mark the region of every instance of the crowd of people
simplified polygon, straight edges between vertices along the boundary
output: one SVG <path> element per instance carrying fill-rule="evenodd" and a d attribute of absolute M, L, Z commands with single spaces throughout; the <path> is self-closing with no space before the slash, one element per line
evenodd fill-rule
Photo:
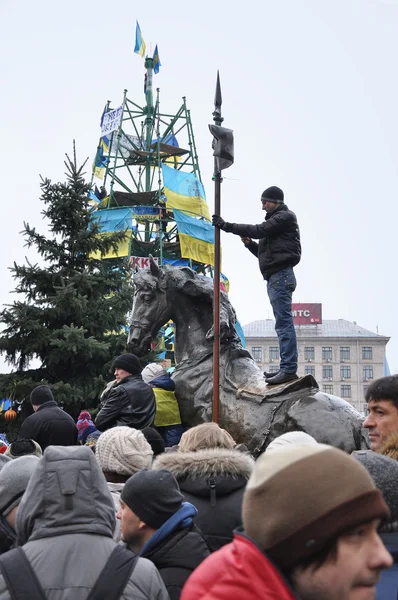
<path fill-rule="evenodd" d="M 0 454 L 0 600 L 132 599 L 169 600 L 294 600 L 398 600 L 398 374 L 374 381 L 367 390 L 368 415 L 363 424 L 369 433 L 370 449 L 349 454 L 319 442 L 304 432 L 292 431 L 274 439 L 257 459 L 214 422 L 183 429 L 171 378 L 161 365 L 151 364 L 142 371 L 138 358 L 125 353 L 114 361 L 115 378 L 104 391 L 101 408 L 95 418 L 83 409 L 76 422 L 56 403 L 50 388 L 42 384 L 32 391 L 30 399 L 34 411 L 22 424 L 19 437 Z"/>

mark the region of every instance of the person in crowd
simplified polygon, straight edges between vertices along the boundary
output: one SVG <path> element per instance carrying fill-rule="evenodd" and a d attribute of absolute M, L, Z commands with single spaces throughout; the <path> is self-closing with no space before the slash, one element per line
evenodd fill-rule
<path fill-rule="evenodd" d="M 296 281 L 293 269 L 300 261 L 301 257 L 300 234 L 296 216 L 284 203 L 284 193 L 278 186 L 272 186 L 264 191 L 261 197 L 262 209 L 266 211 L 265 223 L 254 225 L 227 223 L 219 215 L 213 215 L 212 220 L 213 225 L 226 232 L 241 236 L 242 241 L 247 248 L 258 258 L 260 270 L 263 277 L 267 282 L 267 291 L 275 318 L 275 328 L 278 337 L 280 352 L 280 370 L 277 374 L 273 373 L 264 373 L 267 383 L 275 385 L 297 379 L 297 363 L 298 357 L 297 342 L 292 313 L 292 295 L 296 287 Z M 259 239 L 258 243 L 251 238 Z"/>
<path fill-rule="evenodd" d="M 35 468 L 20 504 L 17 516 L 17 542 L 22 549 L 17 548 L 0 557 L 0 599 L 7 600 L 14 598 L 9 587 L 25 586 L 25 594 L 21 597 L 32 598 L 35 582 L 25 574 L 22 579 L 20 575 L 25 560 L 30 563 L 44 597 L 50 600 L 69 598 L 76 600 L 85 600 L 97 584 L 103 598 L 122 598 L 126 600 L 167 600 L 168 596 L 158 572 L 151 562 L 140 558 L 136 561 L 134 556 L 112 539 L 115 521 L 115 512 L 105 479 L 91 450 L 83 446 L 69 447 L 51 446 L 46 451 Z"/>
<path fill-rule="evenodd" d="M 174 475 L 186 500 L 194 505 L 199 512 L 194 522 L 202 532 L 208 546 L 211 552 L 232 541 L 233 530 L 241 526 L 241 508 L 244 490 L 253 468 L 254 461 L 249 455 L 236 450 L 233 438 L 215 423 L 205 423 L 187 430 L 182 436 L 178 452 L 166 453 L 155 459 L 153 467 L 166 469 Z"/>
<path fill-rule="evenodd" d="M 156 363 L 150 363 L 142 370 L 142 379 L 152 387 L 155 395 L 156 403 L 156 412 L 154 425 L 162 436 L 166 447 L 177 446 L 184 431 L 181 419 L 178 402 L 175 393 L 175 383 L 165 369 Z"/>
<path fill-rule="evenodd" d="M 396 460 L 379 454 L 370 450 L 368 451 L 356 451 L 351 455 L 365 467 L 371 476 L 377 488 L 381 490 L 384 499 L 390 511 L 390 516 L 388 520 L 384 521 L 379 529 L 380 536 L 387 549 L 392 555 L 394 562 L 390 569 L 382 572 L 380 581 L 376 587 L 376 597 L 385 600 L 397 600 L 398 596 L 398 464 Z"/>
<path fill-rule="evenodd" d="M 111 428 L 101 434 L 97 442 L 95 455 L 98 463 L 108 483 L 108 488 L 111 494 L 115 509 L 115 515 L 119 511 L 120 505 L 119 499 L 125 483 L 131 476 L 141 470 L 150 468 L 152 464 L 153 452 L 151 447 L 141 431 L 125 426 Z M 120 523 L 117 519 L 113 538 L 118 542 L 121 538 Z"/>
<path fill-rule="evenodd" d="M 80 411 L 76 425 L 78 432 L 78 443 L 85 444 L 82 440 L 83 433 L 88 429 L 92 431 L 96 431 L 97 429 L 95 426 L 90 413 L 86 410 Z"/>
<path fill-rule="evenodd" d="M 353 458 L 342 451 L 323 444 L 311 445 L 287 446 L 275 451 L 263 453 L 256 462 L 245 492 L 242 508 L 243 532 L 235 533 L 233 542 L 225 546 L 205 560 L 188 580 L 182 594 L 182 600 L 237 600 L 241 598 L 248 600 L 270 599 L 287 600 L 369 600 L 374 597 L 375 587 L 382 570 L 391 567 L 392 559 L 376 532 L 382 520 L 389 517 L 389 509 L 366 469 Z"/>
<path fill-rule="evenodd" d="M 105 403 L 95 419 L 95 425 L 101 431 L 117 426 L 128 426 L 137 429 L 141 429 L 148 426 L 152 426 L 155 418 L 156 405 L 154 393 L 151 387 L 143 381 L 141 374 L 142 369 L 140 361 L 134 354 L 127 353 L 121 355 L 114 360 L 113 366 L 116 382 L 105 397 Z"/>
<path fill-rule="evenodd" d="M 198 565 L 210 554 L 203 537 L 192 522 L 198 510 L 189 503 L 184 502 L 177 481 L 170 472 L 162 470 L 145 470 L 135 474 L 126 483 L 120 496 L 120 507 L 117 517 L 121 520 L 122 539 L 135 553 L 152 561 L 157 568 L 165 584 L 171 600 L 179 600 L 183 586 L 189 576 Z"/>
<path fill-rule="evenodd" d="M 5 453 L 10 443 L 7 438 L 6 434 L 2 433 L 0 433 L 0 455 Z"/>
<path fill-rule="evenodd" d="M 99 430 L 95 428 L 92 432 L 91 427 L 85 430 L 82 435 L 82 445 L 90 446 L 89 447 L 95 452 L 96 446 L 97 443 L 99 438 L 102 434 Z"/>
<path fill-rule="evenodd" d="M 38 456 L 22 456 L 13 460 L 7 460 L 7 463 L 2 465 L 0 472 L 0 555 L 6 552 L 15 544 L 16 538 L 16 517 L 21 500 L 28 484 L 30 478 L 39 461 Z"/>
<path fill-rule="evenodd" d="M 45 385 L 40 385 L 33 389 L 30 396 L 30 401 L 33 407 L 34 413 L 25 419 L 22 424 L 19 433 L 19 439 L 31 439 L 37 442 L 40 446 L 43 452 L 48 446 L 52 445 L 71 446 L 77 444 L 77 430 L 73 418 L 60 408 L 54 399 L 51 389 Z"/>
<path fill-rule="evenodd" d="M 266 451 L 267 452 L 278 450 L 281 448 L 292 445 L 316 445 L 317 441 L 313 437 L 306 433 L 301 431 L 291 431 L 293 432 L 288 432 L 276 438 L 267 446 Z"/>
<path fill-rule="evenodd" d="M 378 379 L 370 384 L 365 397 L 368 407 L 368 415 L 363 424 L 368 431 L 370 440 L 370 446 L 373 451 L 378 451 L 383 444 L 391 434 L 398 433 L 398 375 L 393 375 Z"/>
<path fill-rule="evenodd" d="M 40 458 L 42 455 L 42 450 L 39 444 L 33 440 L 29 439 L 23 439 L 23 438 L 15 441 L 10 444 L 7 449 L 4 455 L 12 459 L 18 458 L 22 456 L 28 455 L 32 455 Z"/>
<path fill-rule="evenodd" d="M 151 427 L 147 427 L 141 430 L 150 445 L 153 451 L 153 456 L 155 457 L 165 452 L 165 444 L 163 438 L 157 430 Z"/>

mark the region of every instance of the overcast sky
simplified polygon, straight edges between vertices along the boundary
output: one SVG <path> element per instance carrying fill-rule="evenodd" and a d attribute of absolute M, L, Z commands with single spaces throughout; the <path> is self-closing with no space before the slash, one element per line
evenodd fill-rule
<path fill-rule="evenodd" d="M 212 159 L 211 140 L 207 125 L 212 118 L 216 70 L 220 70 L 223 98 L 224 125 L 235 130 L 235 164 L 226 173 L 222 188 L 222 216 L 229 221 L 259 224 L 264 218 L 259 197 L 265 188 L 276 184 L 284 190 L 286 204 L 296 212 L 301 228 L 303 255 L 296 272 L 298 283 L 294 302 L 322 302 L 324 319 L 344 318 L 391 338 L 386 351 L 392 372 L 398 372 L 398 322 L 396 316 L 397 273 L 395 269 L 397 228 L 398 96 L 396 65 L 398 50 L 398 0 L 267 0 L 239 3 L 203 0 L 198 3 L 146 2 L 90 0 L 69 2 L 0 0 L 1 131 L 2 201 L 0 270 L 1 276 L 0 305 L 10 301 L 9 291 L 15 287 L 7 267 L 24 259 L 23 239 L 19 234 L 25 220 L 40 227 L 39 173 L 57 181 L 63 179 L 65 152 L 70 152 L 75 138 L 79 158 L 94 157 L 99 135 L 99 121 L 105 101 L 111 100 L 114 107 L 120 105 L 125 87 L 130 99 L 143 104 L 143 60 L 133 52 L 137 18 L 148 48 L 158 43 L 162 67 L 153 84 L 161 89 L 161 109 L 174 113 L 185 95 L 192 117 L 198 153 L 209 206 L 213 209 Z M 223 234 L 223 270 L 231 282 L 230 296 L 242 324 L 273 316 L 256 260 L 243 246 L 238 236 Z"/>

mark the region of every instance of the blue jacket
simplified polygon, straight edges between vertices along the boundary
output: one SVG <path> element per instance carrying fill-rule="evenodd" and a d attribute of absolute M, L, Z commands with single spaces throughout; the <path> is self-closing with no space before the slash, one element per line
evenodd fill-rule
<path fill-rule="evenodd" d="M 380 580 L 376 587 L 376 600 L 398 600 L 398 532 L 390 533 L 381 534 L 381 537 L 387 549 L 393 557 L 394 563 L 387 571 L 383 571 L 381 574 Z"/>

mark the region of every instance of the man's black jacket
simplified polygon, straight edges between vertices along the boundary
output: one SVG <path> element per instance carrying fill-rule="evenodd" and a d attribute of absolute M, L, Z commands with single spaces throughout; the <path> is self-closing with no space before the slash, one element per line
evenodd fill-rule
<path fill-rule="evenodd" d="M 141 375 L 130 375 L 119 382 L 112 387 L 109 393 L 105 404 L 96 417 L 95 424 L 99 430 L 103 431 L 114 426 L 128 426 L 140 430 L 146 427 L 153 425 L 156 409 L 156 403 L 154 393 L 151 387 L 143 381 Z"/>
<path fill-rule="evenodd" d="M 77 430 L 76 425 L 72 417 L 61 409 L 55 401 L 48 401 L 40 406 L 36 412 L 25 419 L 22 424 L 19 434 L 19 438 L 33 439 L 40 445 L 43 451 L 50 445 L 58 445 L 65 446 L 76 445 L 77 441 Z"/>
<path fill-rule="evenodd" d="M 263 223 L 257 225 L 253 225 L 230 223 L 225 223 L 224 230 L 244 237 L 259 239 L 259 244 L 252 240 L 248 248 L 254 255 L 258 257 L 260 270 L 263 276 L 266 281 L 273 274 L 278 272 L 288 267 L 293 267 L 298 264 L 301 258 L 301 249 L 299 229 L 296 216 L 285 204 L 281 204 L 272 214 L 267 214 Z"/>

